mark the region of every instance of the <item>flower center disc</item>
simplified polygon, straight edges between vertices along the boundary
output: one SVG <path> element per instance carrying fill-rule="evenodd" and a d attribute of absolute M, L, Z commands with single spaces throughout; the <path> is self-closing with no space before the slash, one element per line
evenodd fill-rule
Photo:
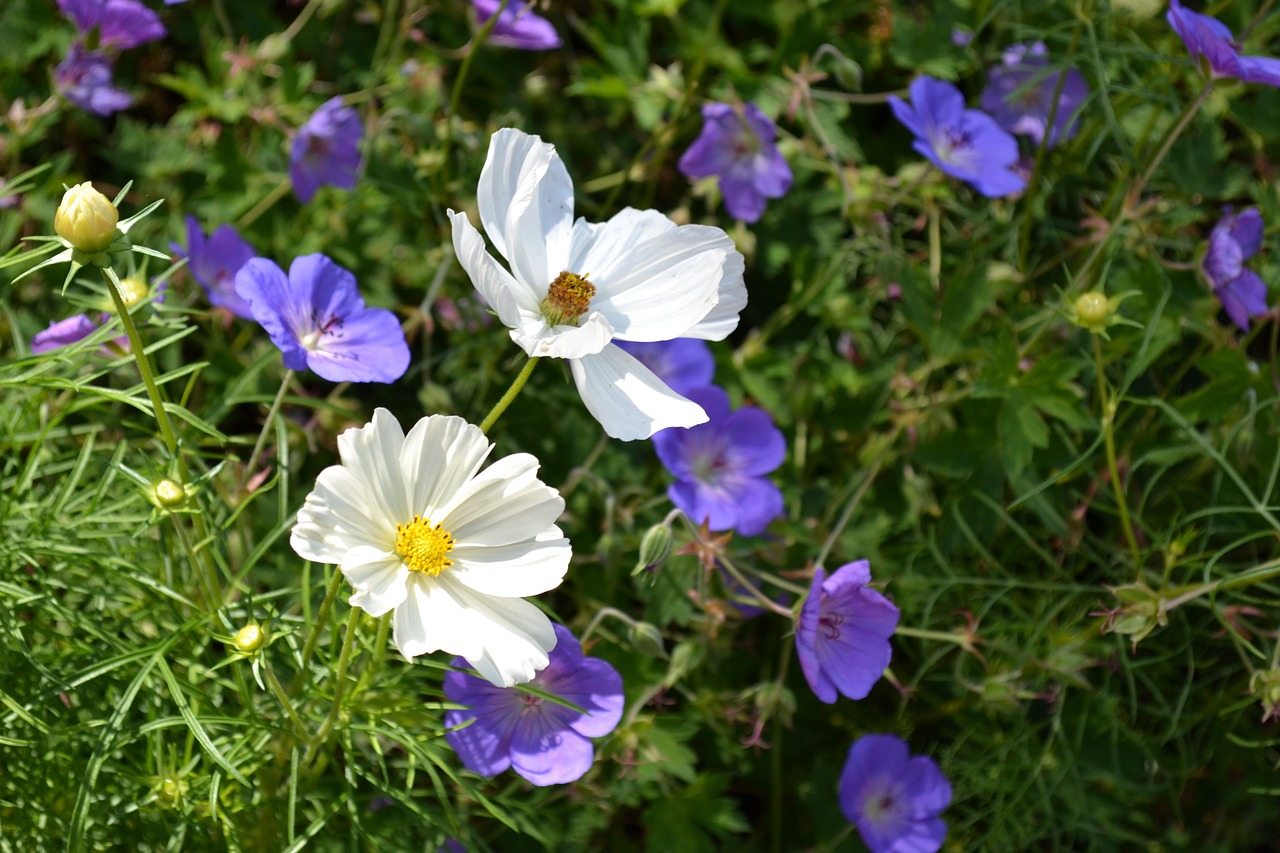
<path fill-rule="evenodd" d="M 585 313 L 596 290 L 595 286 L 588 280 L 589 272 L 581 275 L 563 270 L 549 286 L 547 295 L 541 306 L 545 318 L 550 325 L 576 324 L 579 317 Z"/>
<path fill-rule="evenodd" d="M 396 551 L 410 571 L 424 573 L 433 577 L 437 576 L 446 568 L 452 565 L 452 561 L 447 556 L 455 544 L 452 536 L 439 525 L 432 526 L 430 520 L 415 515 L 411 522 L 397 525 Z"/>

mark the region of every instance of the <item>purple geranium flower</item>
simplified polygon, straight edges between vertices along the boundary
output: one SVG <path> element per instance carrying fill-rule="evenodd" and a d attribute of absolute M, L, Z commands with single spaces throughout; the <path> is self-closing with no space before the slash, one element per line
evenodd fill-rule
<path fill-rule="evenodd" d="M 682 338 L 660 342 L 647 342 L 615 341 L 616 345 L 637 359 L 675 392 L 685 395 L 693 389 L 710 385 L 714 376 L 715 366 L 714 357 L 707 343 L 701 339 Z"/>
<path fill-rule="evenodd" d="M 295 194 L 304 203 L 308 203 L 321 185 L 329 185 L 348 190 L 354 188 L 361 163 L 359 147 L 364 131 L 358 114 L 353 108 L 343 106 L 342 97 L 335 97 L 321 105 L 298 130 L 292 142 L 290 161 L 290 176 Z"/>
<path fill-rule="evenodd" d="M 776 128 L 772 120 L 752 103 L 746 103 L 740 111 L 726 103 L 707 103 L 702 108 L 704 122 L 701 134 L 679 160 L 679 169 L 687 177 L 695 180 L 715 175 L 719 177 L 719 187 L 729 213 L 736 218 L 751 223 L 756 222 L 765 211 L 766 199 L 782 197 L 792 185 L 792 172 L 775 144 Z"/>
<path fill-rule="evenodd" d="M 64 347 L 82 340 L 101 327 L 83 313 L 50 324 L 48 328 L 36 334 L 31 343 L 31 353 L 38 354 Z M 120 336 L 111 342 L 120 352 L 128 352 L 130 348 L 128 337 Z M 101 322 L 105 322 L 109 315 L 103 314 Z M 104 345 L 103 349 L 110 351 L 108 346 Z"/>
<path fill-rule="evenodd" d="M 188 215 L 186 219 L 187 233 L 187 247 L 185 251 L 177 243 L 171 243 L 171 249 L 176 255 L 189 257 L 188 268 L 192 276 L 205 290 L 211 305 L 227 308 L 234 315 L 243 319 L 255 319 L 249 304 L 236 290 L 235 274 L 256 254 L 253 248 L 231 225 L 223 225 L 217 228 L 207 240 L 195 217 Z"/>
<path fill-rule="evenodd" d="M 1203 57 L 1208 63 L 1212 77 L 1234 77 L 1246 82 L 1260 83 L 1280 87 L 1280 59 L 1266 57 L 1241 55 L 1230 29 L 1215 18 L 1184 9 L 1178 0 L 1172 0 L 1166 18 L 1183 41 L 1189 53 L 1194 57 Z"/>
<path fill-rule="evenodd" d="M 926 76 L 915 78 L 909 88 L 911 99 L 910 105 L 894 95 L 889 98 L 889 104 L 896 118 L 916 135 L 914 148 L 944 172 L 972 184 L 982 195 L 999 198 L 1025 189 L 1025 180 L 1012 170 L 1019 157 L 1017 141 L 984 112 L 965 108 L 963 96 L 954 85 Z"/>
<path fill-rule="evenodd" d="M 1269 311 L 1267 286 L 1256 273 L 1244 267 L 1244 262 L 1259 251 L 1263 234 L 1263 222 L 1259 211 L 1255 206 L 1235 215 L 1231 207 L 1224 207 L 1224 215 L 1211 232 L 1202 268 L 1231 319 L 1243 331 L 1249 331 L 1249 317 L 1263 314 Z"/>
<path fill-rule="evenodd" d="M 156 13 L 137 0 L 58 0 L 58 5 L 82 33 L 88 33 L 97 26 L 99 33 L 99 43 L 103 48 L 128 49 L 162 38 L 168 33 Z"/>
<path fill-rule="evenodd" d="M 1048 129 L 1048 148 L 1074 137 L 1078 127 L 1078 112 L 1091 91 L 1082 75 L 1074 68 L 1054 73 L 1048 73 L 1048 53 L 1043 43 L 1038 42 L 1032 45 L 1015 44 L 1006 50 L 1002 65 L 992 68 L 988 76 L 988 84 L 981 97 L 981 107 L 993 117 L 1000 126 L 1011 133 L 1029 136 L 1036 145 L 1042 144 Z M 1055 113 L 1054 96 L 1060 84 L 1062 88 Z M 1053 127 L 1049 129 L 1050 115 L 1053 115 Z"/>
<path fill-rule="evenodd" d="M 329 381 L 374 382 L 390 383 L 404 374 L 411 356 L 401 327 L 392 311 L 366 307 L 359 293 L 354 275 L 320 253 L 296 257 L 287 276 L 275 263 L 263 258 L 252 258 L 236 273 L 236 292 L 249 303 L 252 316 L 267 330 L 273 342 L 282 350 L 286 367 L 292 370 L 310 369 Z"/>
<path fill-rule="evenodd" d="M 550 655 L 550 663 L 535 676 L 529 686 L 578 706 L 585 714 L 516 688 L 500 688 L 481 678 L 453 671 L 444 675 L 444 692 L 450 701 L 466 706 L 466 710 L 448 710 L 443 721 L 450 730 L 470 720 L 475 721 L 463 728 L 446 732 L 445 737 L 468 769 L 490 778 L 510 767 L 533 784 L 542 786 L 572 782 L 584 775 L 593 763 L 594 750 L 590 739 L 610 734 L 621 719 L 624 703 L 622 679 L 614 667 L 600 659 L 583 657 L 580 642 L 563 626 L 555 624 L 556 644 Z M 452 662 L 455 667 L 467 667 L 466 659 L 459 657 Z"/>
<path fill-rule="evenodd" d="M 867 586 L 871 578 L 868 560 L 845 564 L 828 578 L 823 568 L 816 568 L 809 593 L 801 610 L 795 633 L 797 653 L 804 676 L 819 699 L 828 704 L 835 702 L 839 693 L 856 700 L 864 698 L 889 664 L 892 652 L 889 640 L 897 626 L 900 611 L 885 596 Z"/>
<path fill-rule="evenodd" d="M 131 96 L 112 85 L 112 63 L 104 53 L 86 50 L 78 44 L 72 44 L 66 57 L 55 69 L 54 78 L 58 90 L 71 104 L 94 114 L 105 116 L 129 107 L 133 101 Z"/>
<path fill-rule="evenodd" d="M 764 476 L 783 464 L 786 450 L 785 439 L 766 411 L 750 405 L 731 412 L 728 394 L 718 386 L 692 389 L 684 396 L 703 407 L 708 417 L 707 422 L 688 428 L 668 428 L 655 433 L 652 438 L 657 456 L 677 480 L 668 489 L 669 499 L 696 524 L 706 523 L 711 531 L 735 530 L 739 534 L 749 536 L 762 533 L 771 521 L 783 513 L 783 498 L 779 489 Z"/>
<path fill-rule="evenodd" d="M 510 0 L 490 32 L 487 41 L 495 45 L 523 50 L 546 50 L 558 48 L 563 44 L 552 23 L 530 11 L 533 3 L 525 3 L 520 0 Z M 478 25 L 482 25 L 492 17 L 501 5 L 501 0 L 472 0 Z"/>
<path fill-rule="evenodd" d="M 910 757 L 908 745 L 898 737 L 886 734 L 869 734 L 858 739 L 850 749 L 839 783 L 839 801 L 845 816 L 856 825 L 863 840 L 872 853 L 933 853 L 941 848 L 947 833 L 946 823 L 937 816 L 950 804 L 952 794 L 950 784 L 935 762 L 927 756 Z"/>

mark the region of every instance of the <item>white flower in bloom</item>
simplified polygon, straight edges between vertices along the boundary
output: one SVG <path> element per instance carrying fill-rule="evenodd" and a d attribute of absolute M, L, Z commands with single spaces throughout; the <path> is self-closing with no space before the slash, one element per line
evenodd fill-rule
<path fill-rule="evenodd" d="M 650 342 L 686 337 L 721 340 L 735 328 L 746 301 L 743 258 L 723 229 L 699 225 L 678 226 L 660 212 L 624 209 L 605 223 L 573 222 L 573 185 L 552 144 L 509 127 L 493 134 L 476 196 L 481 222 L 496 250 L 509 262 L 510 273 L 487 252 L 483 239 L 464 214 L 450 211 L 455 252 L 476 287 L 529 356 L 569 359 L 573 378 L 589 411 L 612 437 L 629 440 L 646 438 L 662 428 L 692 426 L 707 421 L 702 408 L 671 390 L 636 359 L 610 342 L 615 340 Z"/>
<path fill-rule="evenodd" d="M 466 658 L 490 683 L 505 687 L 529 681 L 546 665 L 557 640 L 550 620 L 524 597 L 549 591 L 561 583 L 571 558 L 571 545 L 554 523 L 565 506 L 561 496 L 537 478 L 538 460 L 529 454 L 513 454 L 479 471 L 492 446 L 479 428 L 458 417 L 435 415 L 420 420 L 406 435 L 391 412 L 378 408 L 370 425 L 345 431 L 337 438 L 342 464 L 324 469 L 300 511 L 290 539 L 294 550 L 307 560 L 338 565 L 355 591 L 349 602 L 376 617 L 394 609 L 394 644 L 407 659 L 439 650 Z"/>

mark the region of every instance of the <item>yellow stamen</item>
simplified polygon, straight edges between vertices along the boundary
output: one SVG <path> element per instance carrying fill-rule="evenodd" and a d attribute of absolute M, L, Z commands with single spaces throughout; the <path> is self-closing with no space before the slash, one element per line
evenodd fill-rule
<path fill-rule="evenodd" d="M 563 270 L 549 286 L 548 293 L 541 306 L 543 314 L 549 324 L 553 326 L 568 324 L 577 325 L 578 318 L 587 311 L 590 301 L 595 294 L 596 288 L 588 279 L 590 273 L 578 274 Z"/>
<path fill-rule="evenodd" d="M 433 527 L 430 521 L 415 515 L 411 522 L 397 525 L 396 551 L 410 571 L 424 573 L 433 577 L 437 576 L 446 568 L 452 565 L 452 561 L 447 556 L 454 546 L 454 541 L 451 535 L 438 524 Z"/>

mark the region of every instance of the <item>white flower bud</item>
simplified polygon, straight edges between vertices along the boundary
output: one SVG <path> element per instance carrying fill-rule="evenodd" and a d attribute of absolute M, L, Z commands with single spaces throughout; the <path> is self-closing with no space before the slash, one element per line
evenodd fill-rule
<path fill-rule="evenodd" d="M 117 209 L 107 197 L 95 189 L 90 182 L 84 182 L 67 190 L 55 215 L 54 224 L 55 230 L 72 248 L 88 254 L 97 254 L 105 251 L 113 241 L 119 217 Z"/>

